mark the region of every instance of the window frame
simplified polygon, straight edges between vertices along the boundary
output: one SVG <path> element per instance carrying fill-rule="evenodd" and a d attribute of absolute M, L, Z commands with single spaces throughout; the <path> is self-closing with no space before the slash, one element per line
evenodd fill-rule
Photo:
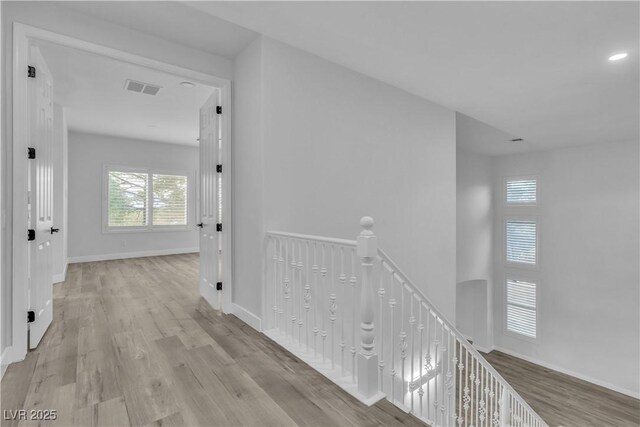
<path fill-rule="evenodd" d="M 515 268 L 527 270 L 539 270 L 541 258 L 540 249 L 540 221 L 538 215 L 504 215 L 503 220 L 502 232 L 503 236 L 502 249 L 502 258 L 504 265 L 507 269 L 511 268 Z M 508 222 L 516 222 L 521 221 L 534 222 L 536 225 L 536 242 L 535 246 L 536 256 L 536 262 L 532 264 L 514 261 L 509 261 L 507 258 L 507 226 Z"/>
<path fill-rule="evenodd" d="M 528 341 L 532 343 L 540 343 L 541 339 L 540 316 L 540 299 L 541 288 L 540 279 L 518 273 L 506 272 L 504 276 L 503 285 L 503 305 L 504 309 L 503 318 L 503 334 L 512 337 Z M 508 286 L 507 284 L 509 280 L 521 281 L 535 284 L 536 288 L 535 297 L 536 304 L 535 311 L 535 320 L 536 336 L 533 337 L 513 331 L 508 328 L 508 306 L 513 304 L 508 304 Z"/>
<path fill-rule="evenodd" d="M 183 170 L 174 170 L 126 166 L 110 165 L 104 165 L 102 177 L 103 184 L 102 223 L 102 232 L 105 234 L 138 233 L 176 231 L 185 231 L 190 230 L 193 226 L 193 212 L 195 212 L 193 186 L 193 174 Z M 109 202 L 109 181 L 108 176 L 110 172 L 141 173 L 147 174 L 147 210 L 148 224 L 144 226 L 109 226 L 108 210 Z M 153 175 L 169 175 L 182 176 L 186 177 L 187 182 L 186 207 L 186 224 L 176 225 L 153 225 Z"/>
<path fill-rule="evenodd" d="M 540 181 L 538 175 L 512 175 L 503 177 L 502 194 L 502 198 L 503 204 L 505 208 L 537 208 L 540 203 L 540 194 L 539 187 Z M 536 184 L 536 201 L 532 203 L 525 203 L 521 202 L 517 203 L 509 203 L 507 200 L 507 186 L 508 182 L 513 181 L 520 181 L 522 180 L 535 180 Z"/>

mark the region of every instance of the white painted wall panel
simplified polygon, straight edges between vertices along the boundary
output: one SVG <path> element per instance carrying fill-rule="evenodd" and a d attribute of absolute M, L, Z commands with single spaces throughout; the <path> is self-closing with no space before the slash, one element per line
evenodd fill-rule
<path fill-rule="evenodd" d="M 263 194 L 264 229 L 295 232 L 353 239 L 359 232 L 359 218 L 369 214 L 378 221 L 374 229 L 379 236 L 381 245 L 415 281 L 446 315 L 454 319 L 455 285 L 455 112 L 299 50 L 268 39 L 262 39 L 262 53 L 257 48 L 253 55 L 262 57 L 263 98 L 245 91 L 245 95 L 261 105 L 259 113 L 237 109 L 236 123 L 255 129 L 235 135 L 234 144 L 244 146 L 234 152 L 234 164 L 240 165 L 247 161 L 257 163 L 257 169 L 244 169 L 244 179 L 262 187 L 254 194 Z M 255 251 L 245 254 L 236 250 L 234 269 L 237 303 L 255 313 L 260 313 L 260 281 L 238 280 L 241 269 L 248 278 L 262 278 L 262 265 L 253 258 Z M 238 208 L 252 193 L 238 194 L 246 187 L 237 187 L 242 178 L 236 169 L 234 187 L 234 230 L 238 229 L 240 221 L 253 222 L 258 231 L 261 212 Z M 236 76 L 243 72 L 242 67 L 258 67 L 257 62 L 237 62 Z M 236 103 L 246 102 L 240 98 L 242 80 L 236 82 Z M 263 154 L 262 163 L 253 157 Z M 263 242 L 256 237 L 255 244 Z"/>
<path fill-rule="evenodd" d="M 504 333 L 503 283 L 506 276 L 503 260 L 502 240 L 503 192 L 496 190 L 495 255 L 495 345 L 526 357 L 532 360 L 635 395 L 640 394 L 640 321 L 639 152 L 638 141 L 623 143 L 610 143 L 526 154 L 498 157 L 494 159 L 495 174 L 494 181 L 495 188 L 502 188 L 504 176 L 537 174 L 539 202 L 539 269 L 528 273 L 539 279 L 538 292 L 539 317 L 537 342 L 531 342 Z"/>
<path fill-rule="evenodd" d="M 151 252 L 176 253 L 198 248 L 198 233 L 196 227 L 196 210 L 191 208 L 189 222 L 191 226 L 188 231 L 129 232 L 104 233 L 102 226 L 104 165 L 113 165 L 140 168 L 150 168 L 168 171 L 189 171 L 191 178 L 188 199 L 195 201 L 195 184 L 198 166 L 198 148 L 181 145 L 124 139 L 108 136 L 69 132 L 69 257 L 71 261 L 122 257 Z"/>

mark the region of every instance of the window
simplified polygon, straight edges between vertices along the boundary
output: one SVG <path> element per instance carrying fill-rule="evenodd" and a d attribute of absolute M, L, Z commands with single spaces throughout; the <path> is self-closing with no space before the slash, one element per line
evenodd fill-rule
<path fill-rule="evenodd" d="M 506 179 L 506 203 L 509 205 L 532 205 L 537 203 L 537 180 L 534 178 L 524 178 L 520 179 Z"/>
<path fill-rule="evenodd" d="M 120 168 L 110 168 L 106 169 L 105 177 L 106 185 L 106 196 L 105 230 L 109 231 L 120 230 L 146 230 L 168 228 L 182 228 L 188 225 L 188 178 L 186 174 L 155 173 L 148 170 Z"/>
<path fill-rule="evenodd" d="M 147 225 L 148 175 L 145 173 L 109 171 L 108 176 L 108 186 L 109 190 L 108 203 L 108 227 L 138 227 Z"/>
<path fill-rule="evenodd" d="M 533 266 L 537 265 L 537 224 L 536 220 L 524 220 L 508 219 L 506 222 L 505 232 L 506 236 L 506 261 L 510 263 L 516 263 Z"/>
<path fill-rule="evenodd" d="M 535 339 L 537 336 L 537 284 L 531 281 L 527 281 L 512 279 L 506 279 L 506 327 L 507 331 L 511 332 Z"/>
<path fill-rule="evenodd" d="M 187 176 L 171 175 L 153 174 L 153 219 L 152 221 L 154 225 L 187 225 Z"/>

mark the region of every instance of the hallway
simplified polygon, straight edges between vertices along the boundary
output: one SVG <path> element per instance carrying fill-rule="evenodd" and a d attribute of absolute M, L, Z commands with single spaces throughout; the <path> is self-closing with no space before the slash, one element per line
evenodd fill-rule
<path fill-rule="evenodd" d="M 424 425 L 384 400 L 368 409 L 318 373 L 232 315 L 221 315 L 210 309 L 197 295 L 198 259 L 197 254 L 188 254 L 79 264 L 70 264 L 66 282 L 54 287 L 54 320 L 38 349 L 29 353 L 25 361 L 9 366 L 2 383 L 3 410 L 28 409 L 57 410 L 57 420 L 43 425 L 85 426 L 156 425 L 313 425 L 317 426 L 370 425 Z M 38 424 L 34 421 L 2 420 L 2 426 Z"/>

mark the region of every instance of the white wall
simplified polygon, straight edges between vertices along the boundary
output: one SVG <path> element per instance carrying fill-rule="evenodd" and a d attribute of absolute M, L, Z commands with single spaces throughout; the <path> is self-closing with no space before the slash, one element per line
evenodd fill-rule
<path fill-rule="evenodd" d="M 463 334 L 473 337 L 474 344 L 486 350 L 493 345 L 492 293 L 493 279 L 493 222 L 494 218 L 493 203 L 493 178 L 491 157 L 457 149 L 456 172 L 457 176 L 456 189 L 457 198 L 456 209 L 456 232 L 457 276 L 456 325 Z"/>
<path fill-rule="evenodd" d="M 62 282 L 65 278 L 67 266 L 68 238 L 67 207 L 68 199 L 68 133 L 64 109 L 60 105 L 54 104 L 54 131 L 52 159 L 53 167 L 53 227 L 61 230 L 52 236 L 52 248 L 53 258 L 52 262 L 54 283 Z"/>
<path fill-rule="evenodd" d="M 233 122 L 232 165 L 232 205 L 233 219 L 232 223 L 233 253 L 233 301 L 255 314 L 260 316 L 260 285 L 263 279 L 261 264 L 263 253 L 264 225 L 264 163 L 262 110 L 264 106 L 263 100 L 262 39 L 258 38 L 241 53 L 234 61 Z"/>
<path fill-rule="evenodd" d="M 492 161 L 491 157 L 462 150 L 457 150 L 456 167 L 457 180 L 456 185 L 457 203 L 456 207 L 457 239 L 456 249 L 457 257 L 457 282 L 479 279 L 490 280 L 492 276 L 493 264 L 493 197 L 493 182 Z"/>
<path fill-rule="evenodd" d="M 55 2 L 39 2 L 1 1 L 2 29 L 2 96 L 0 100 L 3 104 L 0 126 L 2 130 L 1 146 L 2 154 L 2 211 L 5 215 L 6 223 L 5 231 L 13 228 L 12 207 L 12 164 L 11 160 L 12 122 L 11 106 L 12 98 L 12 70 L 13 22 L 20 22 L 116 49 L 223 78 L 232 78 L 232 62 L 228 59 L 174 43 L 58 6 Z M 2 305 L 1 309 L 3 322 L 0 337 L 0 353 L 11 345 L 11 269 L 11 233 L 2 233 L 3 257 L 2 280 L 1 285 Z"/>
<path fill-rule="evenodd" d="M 240 109 L 234 119 L 243 126 L 254 126 L 255 131 L 235 135 L 234 144 L 244 146 L 243 151 L 235 150 L 234 164 L 238 165 L 262 151 L 264 174 L 261 191 L 266 229 L 354 239 L 360 231 L 359 218 L 371 214 L 377 221 L 374 231 L 378 234 L 380 244 L 406 271 L 444 313 L 453 319 L 455 299 L 455 118 L 454 112 L 390 86 L 265 37 L 260 46 L 252 45 L 254 59 L 237 61 L 236 76 L 250 73 L 242 68 L 256 69 L 262 60 L 262 91 L 243 95 L 262 106 L 260 112 L 253 111 L 251 125 Z M 250 287 L 250 292 L 237 290 L 237 303 L 259 315 L 261 266 L 240 254 L 234 260 L 235 287 Z M 253 283 L 240 281 L 237 274 L 243 269 L 255 269 Z M 253 221 L 258 231 L 260 212 L 246 212 L 244 222 Z M 260 185 L 261 171 L 245 170 L 246 177 Z M 242 80 L 236 80 L 236 103 L 244 102 L 239 97 Z M 237 219 L 240 194 L 235 193 L 234 220 Z M 236 171 L 234 189 L 240 184 Z"/>
<path fill-rule="evenodd" d="M 540 269 L 530 273 L 539 278 L 539 340 L 534 343 L 505 334 L 503 326 L 503 284 L 505 277 L 502 244 L 495 246 L 495 342 L 497 347 L 522 356 L 533 361 L 636 396 L 640 393 L 640 352 L 639 191 L 639 148 L 636 142 L 612 143 L 494 158 L 495 188 L 501 188 L 504 176 L 523 175 L 538 175 L 540 239 L 539 245 Z M 496 209 L 495 242 L 503 242 L 502 214 L 503 210 L 503 191 L 496 191 L 494 201 Z"/>
<path fill-rule="evenodd" d="M 195 226 L 196 210 L 193 206 L 189 213 L 189 230 L 183 231 L 126 232 L 103 233 L 103 187 L 104 165 L 110 165 L 158 169 L 168 171 L 188 171 L 190 181 L 188 199 L 195 202 L 197 172 L 198 168 L 198 148 L 181 145 L 126 139 L 108 136 L 69 132 L 69 262 L 75 262 L 99 259 L 111 259 L 130 256 L 142 256 L 146 253 L 177 253 L 198 251 L 199 235 Z"/>
<path fill-rule="evenodd" d="M 488 302 L 489 300 L 488 296 L 489 292 L 487 280 L 478 279 L 459 282 L 456 286 L 456 327 L 466 338 L 471 340 L 474 346 L 478 349 L 486 352 L 491 350 L 489 322 L 490 314 Z"/>

